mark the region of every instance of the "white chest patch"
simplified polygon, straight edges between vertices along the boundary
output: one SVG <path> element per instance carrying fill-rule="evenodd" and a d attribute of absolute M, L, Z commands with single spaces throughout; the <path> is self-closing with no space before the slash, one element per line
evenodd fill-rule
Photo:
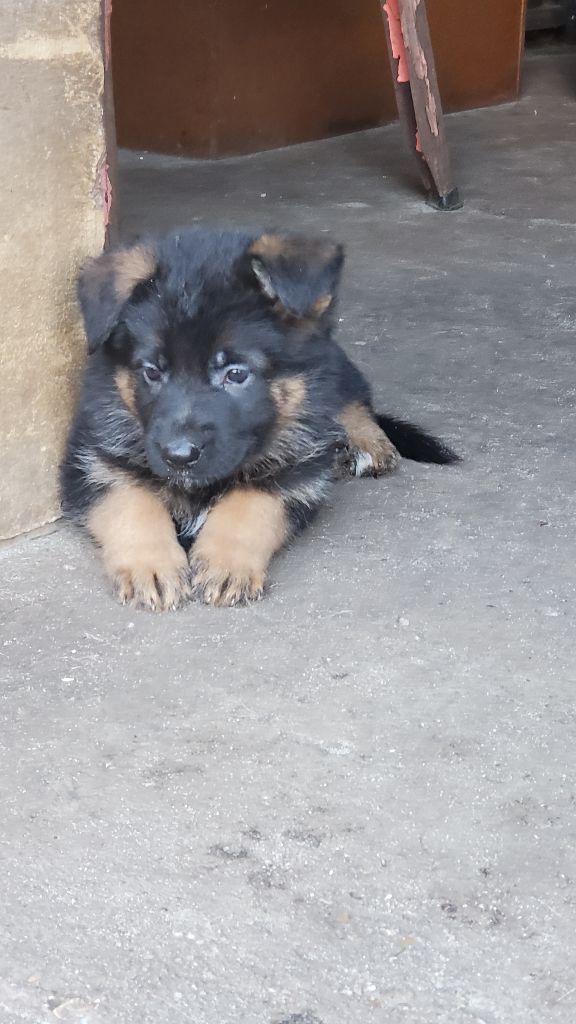
<path fill-rule="evenodd" d="M 194 540 L 207 519 L 208 513 L 208 509 L 204 509 L 193 518 L 184 520 L 179 523 L 179 533 L 182 538 L 190 541 Z"/>

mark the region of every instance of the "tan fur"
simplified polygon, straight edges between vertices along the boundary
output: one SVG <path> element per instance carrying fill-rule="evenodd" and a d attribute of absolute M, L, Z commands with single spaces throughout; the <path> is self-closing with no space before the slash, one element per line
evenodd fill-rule
<path fill-rule="evenodd" d="M 304 377 L 300 375 L 295 375 L 290 377 L 280 378 L 273 382 L 270 387 L 270 391 L 278 411 L 279 426 L 283 426 L 288 422 L 294 420 L 302 409 L 307 393 L 306 383 Z"/>
<path fill-rule="evenodd" d="M 131 481 L 125 471 L 109 464 L 94 452 L 90 452 L 90 460 L 86 470 L 87 477 L 91 483 L 98 487 L 105 487 L 124 486 Z"/>
<path fill-rule="evenodd" d="M 352 458 L 362 454 L 369 455 L 373 467 L 368 471 L 370 475 L 377 476 L 393 471 L 398 464 L 400 455 L 385 433 L 378 425 L 367 407 L 360 402 L 352 402 L 345 407 L 339 417 L 339 421 L 345 429 L 347 437 L 347 446 Z"/>
<path fill-rule="evenodd" d="M 152 248 L 141 243 L 130 248 L 107 253 L 87 263 L 82 274 L 86 299 L 92 303 L 100 301 L 101 290 L 112 281 L 117 300 L 121 304 L 127 301 L 135 287 L 153 276 L 156 269 L 156 261 Z"/>
<path fill-rule="evenodd" d="M 264 258 L 274 259 L 287 254 L 288 250 L 286 238 L 280 235 L 274 235 L 266 233 L 257 239 L 251 246 L 249 250 L 250 254 L 256 256 Z"/>
<path fill-rule="evenodd" d="M 314 316 L 319 317 L 325 313 L 331 304 L 333 296 L 327 293 L 319 297 L 319 298 L 313 305 L 311 312 Z"/>
<path fill-rule="evenodd" d="M 262 261 L 267 274 L 273 275 L 273 264 L 281 259 L 292 260 L 305 264 L 312 270 L 321 268 L 335 255 L 337 248 L 332 241 L 324 239 L 311 239 L 296 235 L 280 235 L 265 233 L 253 242 L 248 252 Z M 305 317 L 295 317 L 291 311 L 284 308 L 278 300 L 273 307 L 279 316 L 301 323 L 305 322 L 306 318 L 317 319 L 327 311 L 333 301 L 333 295 L 326 293 L 318 298 L 307 312 Z"/>
<path fill-rule="evenodd" d="M 116 386 L 124 404 L 133 415 L 137 416 L 136 398 L 135 391 L 136 382 L 133 372 L 126 368 L 119 368 L 115 373 L 115 380 Z"/>
<path fill-rule="evenodd" d="M 153 277 L 156 270 L 156 261 L 152 248 L 144 244 L 140 243 L 129 249 L 119 251 L 113 254 L 114 286 L 117 298 L 123 302 L 128 299 L 137 285 Z"/>
<path fill-rule="evenodd" d="M 272 557 L 287 541 L 289 529 L 287 515 L 281 498 L 249 487 L 234 489 L 222 498 L 210 512 L 191 551 L 191 558 L 194 588 L 205 603 L 216 605 L 235 605 L 259 598 L 263 592 L 267 569 Z"/>
<path fill-rule="evenodd" d="M 113 487 L 94 507 L 89 514 L 87 523 L 89 531 L 101 548 L 105 569 L 113 584 L 118 599 L 135 607 L 153 610 L 164 610 L 177 608 L 189 598 L 191 594 L 186 554 L 178 542 L 170 515 L 161 500 L 145 486 L 126 481 Z"/>
<path fill-rule="evenodd" d="M 281 257 L 285 258 L 304 259 L 313 266 L 319 266 L 331 259 L 336 250 L 336 246 L 331 240 L 311 238 L 298 235 L 289 235 L 264 233 L 252 243 L 249 249 L 249 254 L 268 260 L 274 261 Z"/>

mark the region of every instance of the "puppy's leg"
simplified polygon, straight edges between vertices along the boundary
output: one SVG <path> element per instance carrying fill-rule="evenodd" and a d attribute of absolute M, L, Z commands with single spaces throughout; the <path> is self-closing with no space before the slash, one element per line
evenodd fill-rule
<path fill-rule="evenodd" d="M 139 608 L 154 610 L 176 609 L 191 596 L 189 572 L 186 554 L 178 542 L 174 526 L 168 511 L 160 499 L 143 485 L 128 481 L 110 488 L 92 507 L 87 516 L 87 528 L 100 547 L 106 571 L 113 584 L 116 595 L 121 602 Z"/>
<path fill-rule="evenodd" d="M 291 533 L 290 520 L 282 496 L 247 486 L 235 488 L 221 498 L 210 512 L 191 550 L 192 581 L 196 593 L 205 603 L 222 606 L 242 604 L 262 596 L 268 566 L 273 556 L 287 541 Z"/>
<path fill-rule="evenodd" d="M 393 471 L 398 466 L 400 455 L 385 433 L 379 426 L 367 405 L 358 401 L 352 401 L 345 406 L 338 418 L 346 433 L 347 441 L 346 445 L 345 466 L 349 474 L 357 477 L 368 476 L 376 477 Z"/>

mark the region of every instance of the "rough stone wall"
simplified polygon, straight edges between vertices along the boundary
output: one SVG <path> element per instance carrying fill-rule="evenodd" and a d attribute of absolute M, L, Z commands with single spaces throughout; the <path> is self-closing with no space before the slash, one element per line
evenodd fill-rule
<path fill-rule="evenodd" d="M 102 184 L 105 150 L 103 119 L 103 68 L 100 0 L 2 0 L 0 7 L 0 374 L 0 538 L 10 537 L 53 520 L 58 517 L 57 466 L 71 412 L 84 346 L 74 295 L 74 278 L 79 262 L 102 248 L 106 231 Z"/>

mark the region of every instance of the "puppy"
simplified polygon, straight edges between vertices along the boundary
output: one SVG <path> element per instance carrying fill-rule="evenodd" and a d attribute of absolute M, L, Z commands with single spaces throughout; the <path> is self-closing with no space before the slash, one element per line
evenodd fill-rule
<path fill-rule="evenodd" d="M 82 269 L 78 287 L 89 351 L 83 386 L 60 475 L 64 516 L 84 527 L 100 548 L 107 575 L 120 602 L 152 610 L 176 609 L 194 596 L 211 605 L 237 605 L 261 597 L 270 560 L 310 519 L 326 499 L 339 469 L 358 476 L 379 475 L 395 468 L 400 454 L 419 460 L 450 464 L 457 458 L 445 445 L 413 425 L 373 414 L 369 384 L 332 338 L 332 320 L 343 259 L 343 248 L 331 241 L 290 234 L 195 230 L 180 231 L 111 249 Z"/>

